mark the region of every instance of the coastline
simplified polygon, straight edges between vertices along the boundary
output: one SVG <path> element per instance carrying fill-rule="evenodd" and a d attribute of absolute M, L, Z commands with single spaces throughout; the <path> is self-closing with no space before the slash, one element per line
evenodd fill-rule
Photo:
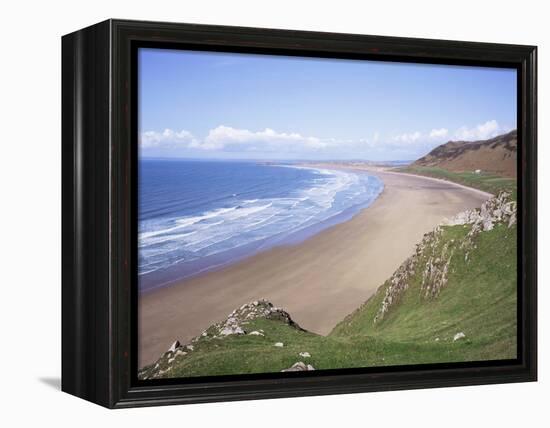
<path fill-rule="evenodd" d="M 376 200 L 349 220 L 326 229 L 298 244 L 272 248 L 219 270 L 209 272 L 139 296 L 139 324 L 138 363 L 140 367 L 153 361 L 177 339 L 186 342 L 239 306 L 250 301 L 265 298 L 293 314 L 295 321 L 308 330 L 325 335 L 343 318 L 371 296 L 374 292 L 413 251 L 417 242 L 445 218 L 467 209 L 480 206 L 490 195 L 464 186 L 431 178 L 369 168 L 345 168 L 362 170 L 378 177 L 384 182 L 384 190 Z M 341 165 L 321 164 L 327 168 L 343 168 Z"/>
<path fill-rule="evenodd" d="M 365 175 L 371 183 L 368 199 L 364 199 L 327 216 L 312 223 L 280 231 L 269 236 L 226 250 L 218 252 L 187 262 L 174 264 L 159 271 L 154 270 L 139 276 L 139 290 L 140 294 L 152 292 L 158 289 L 218 270 L 234 264 L 275 247 L 296 245 L 337 224 L 348 221 L 375 201 L 383 189 L 383 182 L 368 171 L 361 171 L 348 169 L 347 172 L 356 175 Z M 279 165 L 273 166 L 298 169 L 306 169 L 319 171 L 328 169 L 334 171 L 346 172 L 346 169 L 322 166 L 318 167 L 300 164 L 295 166 Z"/>

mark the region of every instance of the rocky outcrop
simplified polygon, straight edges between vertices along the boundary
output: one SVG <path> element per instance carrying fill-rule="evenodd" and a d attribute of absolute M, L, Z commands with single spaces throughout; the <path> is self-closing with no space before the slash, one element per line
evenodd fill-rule
<path fill-rule="evenodd" d="M 195 351 L 195 347 L 200 347 L 201 342 L 212 340 L 223 340 L 230 336 L 246 335 L 257 336 L 260 338 L 265 336 L 264 330 L 247 330 L 247 325 L 252 321 L 256 319 L 261 318 L 272 320 L 276 320 L 299 330 L 304 330 L 296 323 L 295 323 L 287 312 L 280 308 L 275 307 L 272 303 L 263 299 L 262 299 L 243 305 L 230 313 L 224 321 L 217 323 L 213 325 L 191 340 L 190 344 L 182 345 L 177 339 L 169 348 L 153 365 L 143 368 L 138 374 L 139 379 L 154 379 L 169 376 L 175 362 L 182 358 L 186 358 L 191 352 Z M 274 347 L 282 347 L 285 345 L 281 342 L 275 342 Z M 288 371 L 300 371 L 298 370 L 290 370 L 292 367 Z"/>
<path fill-rule="evenodd" d="M 517 219 L 517 205 L 516 201 L 512 200 L 509 192 L 502 192 L 483 203 L 480 209 L 474 209 L 461 212 L 451 219 L 443 222 L 442 225 L 472 225 L 472 230 L 474 234 L 484 231 L 492 230 L 495 224 L 503 223 L 510 227 L 516 223 Z"/>
<path fill-rule="evenodd" d="M 463 225 L 470 226 L 470 230 L 460 246 L 461 249 L 465 251 L 464 259 L 467 263 L 469 260 L 470 251 L 475 248 L 475 237 L 483 232 L 492 230 L 496 224 L 504 224 L 509 228 L 517 223 L 517 202 L 511 199 L 511 194 L 508 192 L 500 192 L 497 196 L 490 199 L 483 203 L 480 209 L 467 210 L 444 222 L 443 225 Z"/>
<path fill-rule="evenodd" d="M 441 276 L 440 271 L 446 271 L 447 268 L 440 269 L 441 266 L 447 264 L 440 258 L 434 257 L 437 251 L 442 230 L 439 225 L 431 232 L 425 234 L 421 242 L 416 247 L 414 254 L 405 261 L 394 273 L 390 279 L 380 308 L 374 318 L 374 324 L 384 318 L 390 307 L 396 303 L 400 297 L 409 287 L 411 279 L 415 275 L 419 260 L 428 254 L 428 262 L 424 271 L 423 277 L 426 279 L 423 283 L 423 288 L 428 289 L 431 282 Z"/>
<path fill-rule="evenodd" d="M 440 291 L 447 283 L 449 267 L 455 251 L 454 241 L 448 241 L 441 244 L 442 231 L 441 227 L 437 227 L 433 233 L 433 237 L 422 250 L 422 253 L 427 256 L 422 274 L 422 278 L 421 289 L 425 297 L 434 297 L 438 295 Z"/>
<path fill-rule="evenodd" d="M 287 312 L 280 308 L 275 307 L 272 303 L 264 299 L 262 299 L 243 305 L 230 313 L 226 319 L 222 322 L 215 324 L 205 331 L 197 339 L 203 337 L 211 337 L 216 338 L 234 335 L 240 335 L 249 334 L 263 336 L 263 331 L 253 331 L 247 332 L 246 325 L 250 322 L 258 318 L 262 318 L 280 321 L 296 328 L 301 329 L 291 318 Z"/>
<path fill-rule="evenodd" d="M 448 281 L 449 267 L 453 258 L 458 250 L 464 252 L 465 261 L 469 260 L 470 251 L 475 248 L 475 237 L 480 233 L 492 230 L 498 224 L 504 224 L 509 228 L 516 224 L 517 218 L 517 202 L 512 200 L 510 192 L 501 192 L 496 196 L 484 202 L 480 208 L 465 211 L 460 213 L 451 219 L 444 221 L 431 232 L 425 235 L 416 248 L 415 253 L 404 262 L 391 277 L 386 287 L 385 294 L 379 309 L 374 318 L 374 323 L 381 320 L 409 287 L 411 281 L 419 266 L 421 266 L 421 291 L 426 298 L 432 298 L 437 296 Z M 459 242 L 443 239 L 444 226 L 462 225 L 470 227 L 466 237 Z"/>
<path fill-rule="evenodd" d="M 414 274 L 418 256 L 418 250 L 414 255 L 408 258 L 391 277 L 380 308 L 374 318 L 374 323 L 382 319 L 389 309 L 398 299 L 401 295 L 409 286 L 409 279 Z"/>

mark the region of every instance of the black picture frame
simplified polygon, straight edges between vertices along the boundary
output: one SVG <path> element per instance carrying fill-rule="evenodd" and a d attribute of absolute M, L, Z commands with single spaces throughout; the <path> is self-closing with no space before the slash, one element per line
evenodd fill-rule
<path fill-rule="evenodd" d="M 108 20 L 62 37 L 62 390 L 95 403 L 111 408 L 269 398 L 532 381 L 537 379 L 537 113 L 536 85 L 537 49 L 529 46 L 249 28 L 120 20 Z M 513 67 L 518 70 L 518 236 L 518 359 L 488 362 L 319 371 L 315 373 L 307 372 L 141 382 L 137 380 L 135 265 L 137 128 L 136 121 L 136 46 L 183 48 L 203 50 L 278 54 L 317 57 L 368 59 L 433 64 L 450 64 Z"/>

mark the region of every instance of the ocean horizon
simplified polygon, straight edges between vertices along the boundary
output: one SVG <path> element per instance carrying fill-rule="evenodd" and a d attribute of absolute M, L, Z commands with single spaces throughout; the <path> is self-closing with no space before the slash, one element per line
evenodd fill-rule
<path fill-rule="evenodd" d="M 141 158 L 139 162 L 138 207 L 138 279 L 140 291 L 147 291 L 224 266 L 275 246 L 298 243 L 333 225 L 350 219 L 362 209 L 368 207 L 383 190 L 383 181 L 367 172 L 331 169 L 300 165 L 288 161 L 274 162 L 243 160 L 205 160 Z"/>

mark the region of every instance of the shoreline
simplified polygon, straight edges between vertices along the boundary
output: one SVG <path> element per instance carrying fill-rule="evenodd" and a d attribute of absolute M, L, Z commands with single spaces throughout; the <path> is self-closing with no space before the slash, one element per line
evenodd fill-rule
<path fill-rule="evenodd" d="M 337 169 L 367 172 L 375 176 L 377 172 L 388 174 L 395 174 L 423 178 L 434 181 L 459 187 L 466 190 L 479 193 L 482 196 L 490 198 L 496 195 L 476 188 L 475 188 L 441 178 L 432 177 L 427 175 L 416 174 L 407 172 L 395 171 L 392 167 L 374 166 L 363 166 L 338 164 L 326 163 L 327 164 L 319 163 L 313 163 L 312 166 L 323 167 L 329 169 Z"/>
<path fill-rule="evenodd" d="M 140 295 L 139 302 L 139 322 L 138 365 L 141 367 L 154 361 L 176 339 L 183 343 L 198 335 L 210 325 L 221 320 L 235 308 L 254 300 L 265 298 L 288 311 L 303 328 L 319 334 L 328 334 L 335 325 L 370 297 L 376 290 L 414 250 L 416 243 L 445 218 L 467 209 L 477 207 L 492 195 L 454 183 L 427 177 L 369 168 L 344 167 L 349 170 L 362 171 L 379 177 L 384 182 L 384 190 L 373 203 L 348 220 L 329 227 L 297 244 L 275 247 L 235 263 Z M 345 168 L 338 165 L 322 164 L 326 168 Z"/>
<path fill-rule="evenodd" d="M 383 191 L 384 185 L 380 178 L 381 189 L 373 200 L 364 201 L 355 205 L 348 207 L 337 213 L 320 221 L 290 232 L 286 231 L 267 237 L 259 241 L 255 241 L 184 264 L 171 266 L 161 273 L 153 272 L 139 277 L 138 287 L 140 295 L 146 294 L 200 276 L 223 269 L 273 248 L 297 245 L 331 227 L 350 220 L 362 211 L 372 205 Z M 354 174 L 364 174 L 371 177 L 376 175 L 366 170 L 347 170 Z M 321 169 L 314 166 L 306 166 L 300 164 L 291 168 Z M 341 168 L 335 168 L 323 166 L 322 169 L 345 170 Z"/>

